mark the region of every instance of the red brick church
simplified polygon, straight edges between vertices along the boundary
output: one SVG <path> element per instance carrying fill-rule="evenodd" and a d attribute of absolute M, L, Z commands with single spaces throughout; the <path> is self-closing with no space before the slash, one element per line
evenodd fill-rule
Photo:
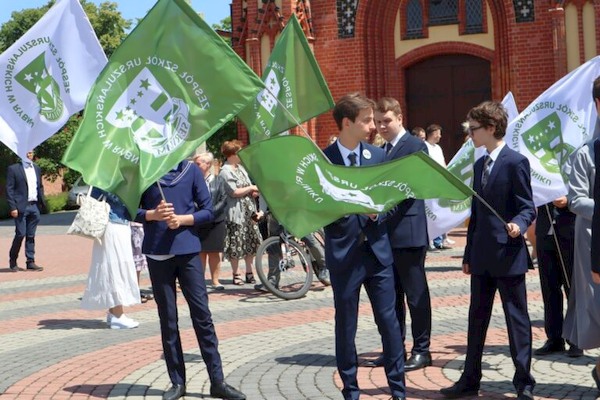
<path fill-rule="evenodd" d="M 445 129 L 441 145 L 449 159 L 460 146 L 464 138 L 460 124 L 469 108 L 486 99 L 501 100 L 508 91 L 512 91 L 520 111 L 558 79 L 581 64 L 597 55 L 600 39 L 600 1 L 587 0 L 251 0 L 232 0 L 231 10 L 234 48 L 260 76 L 275 41 L 289 17 L 294 13 L 298 16 L 335 99 L 349 92 L 360 91 L 372 98 L 391 96 L 397 98 L 403 106 L 405 126 L 409 128 L 437 123 Z M 308 123 L 308 131 L 322 147 L 337 129 L 329 112 Z"/>

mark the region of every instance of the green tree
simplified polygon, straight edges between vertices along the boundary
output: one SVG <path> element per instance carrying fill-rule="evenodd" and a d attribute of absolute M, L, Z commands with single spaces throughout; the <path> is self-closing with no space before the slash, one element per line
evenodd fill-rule
<path fill-rule="evenodd" d="M 124 19 L 117 8 L 117 3 L 107 1 L 102 3 L 98 6 L 90 1 L 81 0 L 81 4 L 88 17 L 93 28 L 105 53 L 109 57 L 125 38 L 131 25 L 131 21 Z M 69 187 L 77 176 L 75 172 L 64 168 L 60 162 L 65 151 L 80 123 L 81 115 L 79 114 L 72 117 L 58 133 L 47 140 L 36 148 L 37 161 L 42 169 L 45 176 L 52 180 L 56 179 L 63 169 L 65 182 Z M 10 20 L 0 26 L 0 53 L 3 52 L 24 34 L 48 11 L 55 1 L 50 0 L 47 4 L 38 8 L 31 8 L 13 12 Z M 3 143 L 0 147 L 0 184 L 2 183 L 6 168 L 10 164 L 18 159 Z"/>

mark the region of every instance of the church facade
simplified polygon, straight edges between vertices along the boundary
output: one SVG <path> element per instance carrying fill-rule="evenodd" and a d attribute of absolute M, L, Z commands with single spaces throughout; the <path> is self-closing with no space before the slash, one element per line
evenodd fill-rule
<path fill-rule="evenodd" d="M 232 40 L 234 49 L 261 76 L 272 47 L 292 12 L 296 14 L 311 45 L 334 99 L 352 91 L 359 91 L 374 99 L 384 96 L 396 97 L 402 105 L 405 128 L 436 123 L 443 127 L 442 145 L 449 160 L 465 138 L 460 125 L 469 109 L 483 100 L 500 100 L 511 90 L 520 111 L 557 80 L 597 54 L 600 42 L 600 1 L 593 0 L 264 0 L 231 0 Z M 320 146 L 324 146 L 336 129 L 331 113 L 326 113 L 304 125 Z M 246 132 L 242 132 L 239 138 L 247 140 Z"/>

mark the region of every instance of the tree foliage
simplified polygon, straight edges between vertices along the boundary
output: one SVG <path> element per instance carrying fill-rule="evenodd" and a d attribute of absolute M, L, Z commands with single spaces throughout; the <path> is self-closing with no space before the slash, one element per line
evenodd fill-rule
<path fill-rule="evenodd" d="M 131 25 L 131 21 L 124 19 L 118 10 L 117 3 L 107 1 L 98 5 L 86 0 L 81 0 L 81 4 L 94 30 L 105 53 L 108 58 L 127 36 L 127 31 Z M 64 168 L 60 162 L 65 151 L 81 121 L 81 113 L 71 117 L 60 131 L 36 148 L 37 161 L 46 176 L 52 180 L 56 179 Z M 31 8 L 13 12 L 10 20 L 0 26 L 0 52 L 3 52 L 22 36 L 44 15 L 56 1 L 50 0 L 47 4 L 38 8 Z M 0 148 L 0 174 L 4 174 L 8 165 L 18 159 L 7 147 L 2 144 Z M 65 183 L 69 186 L 77 176 L 73 171 L 65 170 Z"/>

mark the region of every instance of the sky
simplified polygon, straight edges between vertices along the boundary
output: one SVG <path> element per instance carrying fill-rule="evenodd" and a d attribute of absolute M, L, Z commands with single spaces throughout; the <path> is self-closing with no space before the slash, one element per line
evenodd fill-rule
<path fill-rule="evenodd" d="M 199 13 L 203 13 L 204 18 L 209 25 L 220 22 L 221 20 L 230 15 L 230 6 L 231 0 L 192 0 L 191 5 L 194 10 Z M 119 10 L 126 19 L 132 20 L 132 27 L 136 22 L 136 18 L 142 18 L 147 12 L 156 2 L 156 0 L 107 0 L 113 2 L 117 2 Z M 9 20 L 13 11 L 20 11 L 27 8 L 36 8 L 47 4 L 48 0 L 0 0 L 0 26 Z M 99 4 L 105 0 L 90 0 L 94 3 Z"/>

